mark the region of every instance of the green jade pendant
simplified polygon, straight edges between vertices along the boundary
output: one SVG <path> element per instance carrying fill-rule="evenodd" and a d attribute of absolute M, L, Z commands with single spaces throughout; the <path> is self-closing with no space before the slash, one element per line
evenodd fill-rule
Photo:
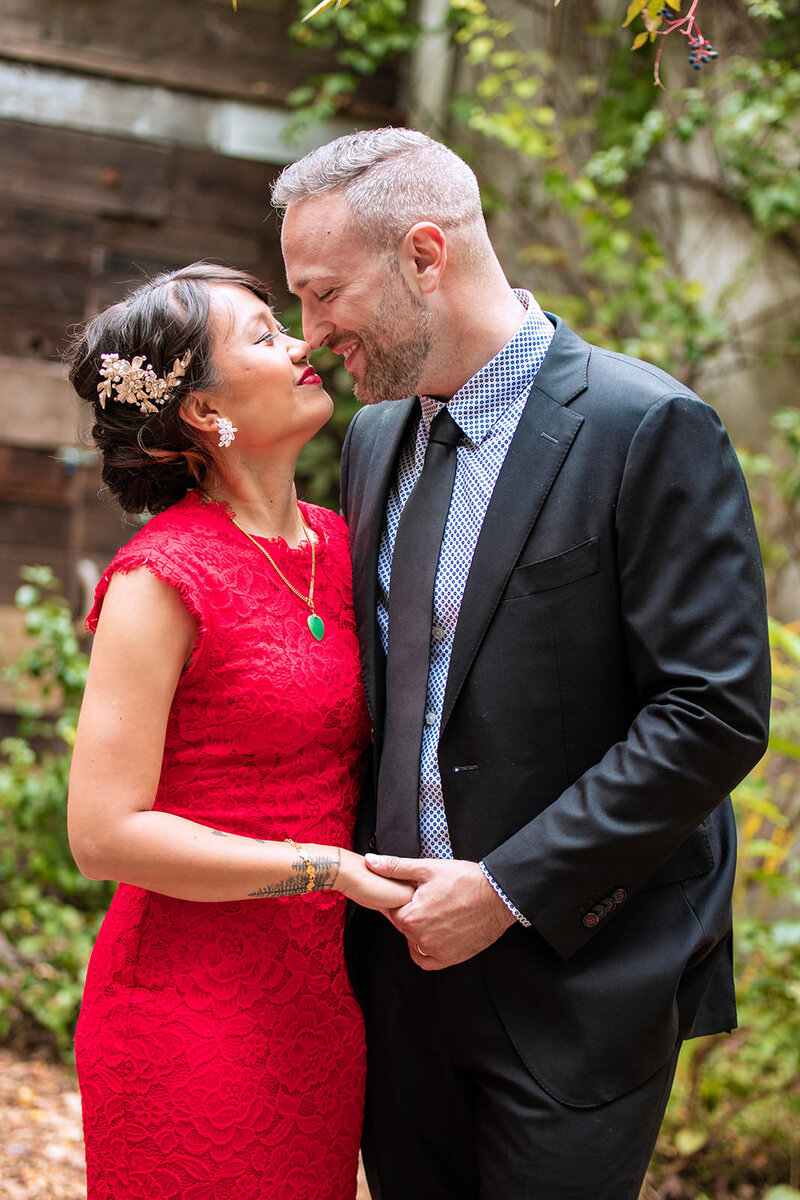
<path fill-rule="evenodd" d="M 323 639 L 325 632 L 325 627 L 322 618 L 312 612 L 307 619 L 308 627 L 312 635 L 318 642 Z"/>

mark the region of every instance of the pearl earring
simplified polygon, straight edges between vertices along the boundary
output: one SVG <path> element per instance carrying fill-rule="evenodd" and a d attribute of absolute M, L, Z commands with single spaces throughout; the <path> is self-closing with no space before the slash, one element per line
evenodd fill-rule
<path fill-rule="evenodd" d="M 217 429 L 219 433 L 219 440 L 218 445 L 221 447 L 228 447 L 235 441 L 235 435 L 239 430 L 234 426 L 230 420 L 224 417 L 217 418 Z"/>

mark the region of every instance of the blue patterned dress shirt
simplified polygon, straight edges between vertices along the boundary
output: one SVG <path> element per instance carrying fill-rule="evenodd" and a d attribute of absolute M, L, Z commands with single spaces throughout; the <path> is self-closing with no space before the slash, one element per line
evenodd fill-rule
<path fill-rule="evenodd" d="M 527 311 L 521 325 L 507 345 L 459 390 L 448 404 L 449 413 L 465 434 L 457 449 L 456 475 L 435 581 L 428 690 L 422 737 L 419 796 L 421 855 L 430 858 L 453 858 L 438 763 L 440 723 L 456 625 L 472 559 L 492 493 L 537 372 L 550 345 L 554 329 L 531 294 L 521 289 L 514 292 Z M 421 395 L 422 416 L 416 433 L 402 450 L 388 503 L 378 562 L 378 619 L 384 652 L 388 649 L 390 577 L 394 543 L 403 508 L 422 469 L 432 421 L 444 403 Z M 529 925 L 481 863 L 484 874 L 521 924 Z"/>

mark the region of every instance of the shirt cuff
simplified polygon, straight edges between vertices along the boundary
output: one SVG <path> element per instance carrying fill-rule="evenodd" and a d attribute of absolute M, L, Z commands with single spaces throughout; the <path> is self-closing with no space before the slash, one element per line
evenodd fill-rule
<path fill-rule="evenodd" d="M 502 890 L 487 868 L 484 862 L 480 861 L 478 865 L 488 881 L 518 922 L 525 928 L 531 928 L 531 923 L 515 906 Z"/>

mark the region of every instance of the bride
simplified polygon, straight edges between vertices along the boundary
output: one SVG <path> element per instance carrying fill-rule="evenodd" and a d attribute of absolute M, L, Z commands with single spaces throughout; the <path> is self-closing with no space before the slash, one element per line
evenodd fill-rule
<path fill-rule="evenodd" d="M 359 667 L 346 528 L 339 515 L 297 500 L 293 474 L 300 449 L 331 416 L 332 404 L 308 359 L 310 348 L 279 325 L 262 284 L 243 272 L 197 263 L 152 280 L 87 323 L 72 349 L 70 379 L 91 410 L 106 483 L 125 511 L 157 514 L 121 549 L 102 576 L 87 627 L 96 633 L 73 759 L 68 818 L 71 848 L 88 878 L 121 880 L 92 954 L 75 1041 L 86 1137 L 89 1200 L 353 1200 L 365 1078 L 363 1030 L 342 957 L 345 898 L 385 911 L 410 899 L 410 887 L 372 874 L 350 849 L 362 754 L 369 732 Z"/>

